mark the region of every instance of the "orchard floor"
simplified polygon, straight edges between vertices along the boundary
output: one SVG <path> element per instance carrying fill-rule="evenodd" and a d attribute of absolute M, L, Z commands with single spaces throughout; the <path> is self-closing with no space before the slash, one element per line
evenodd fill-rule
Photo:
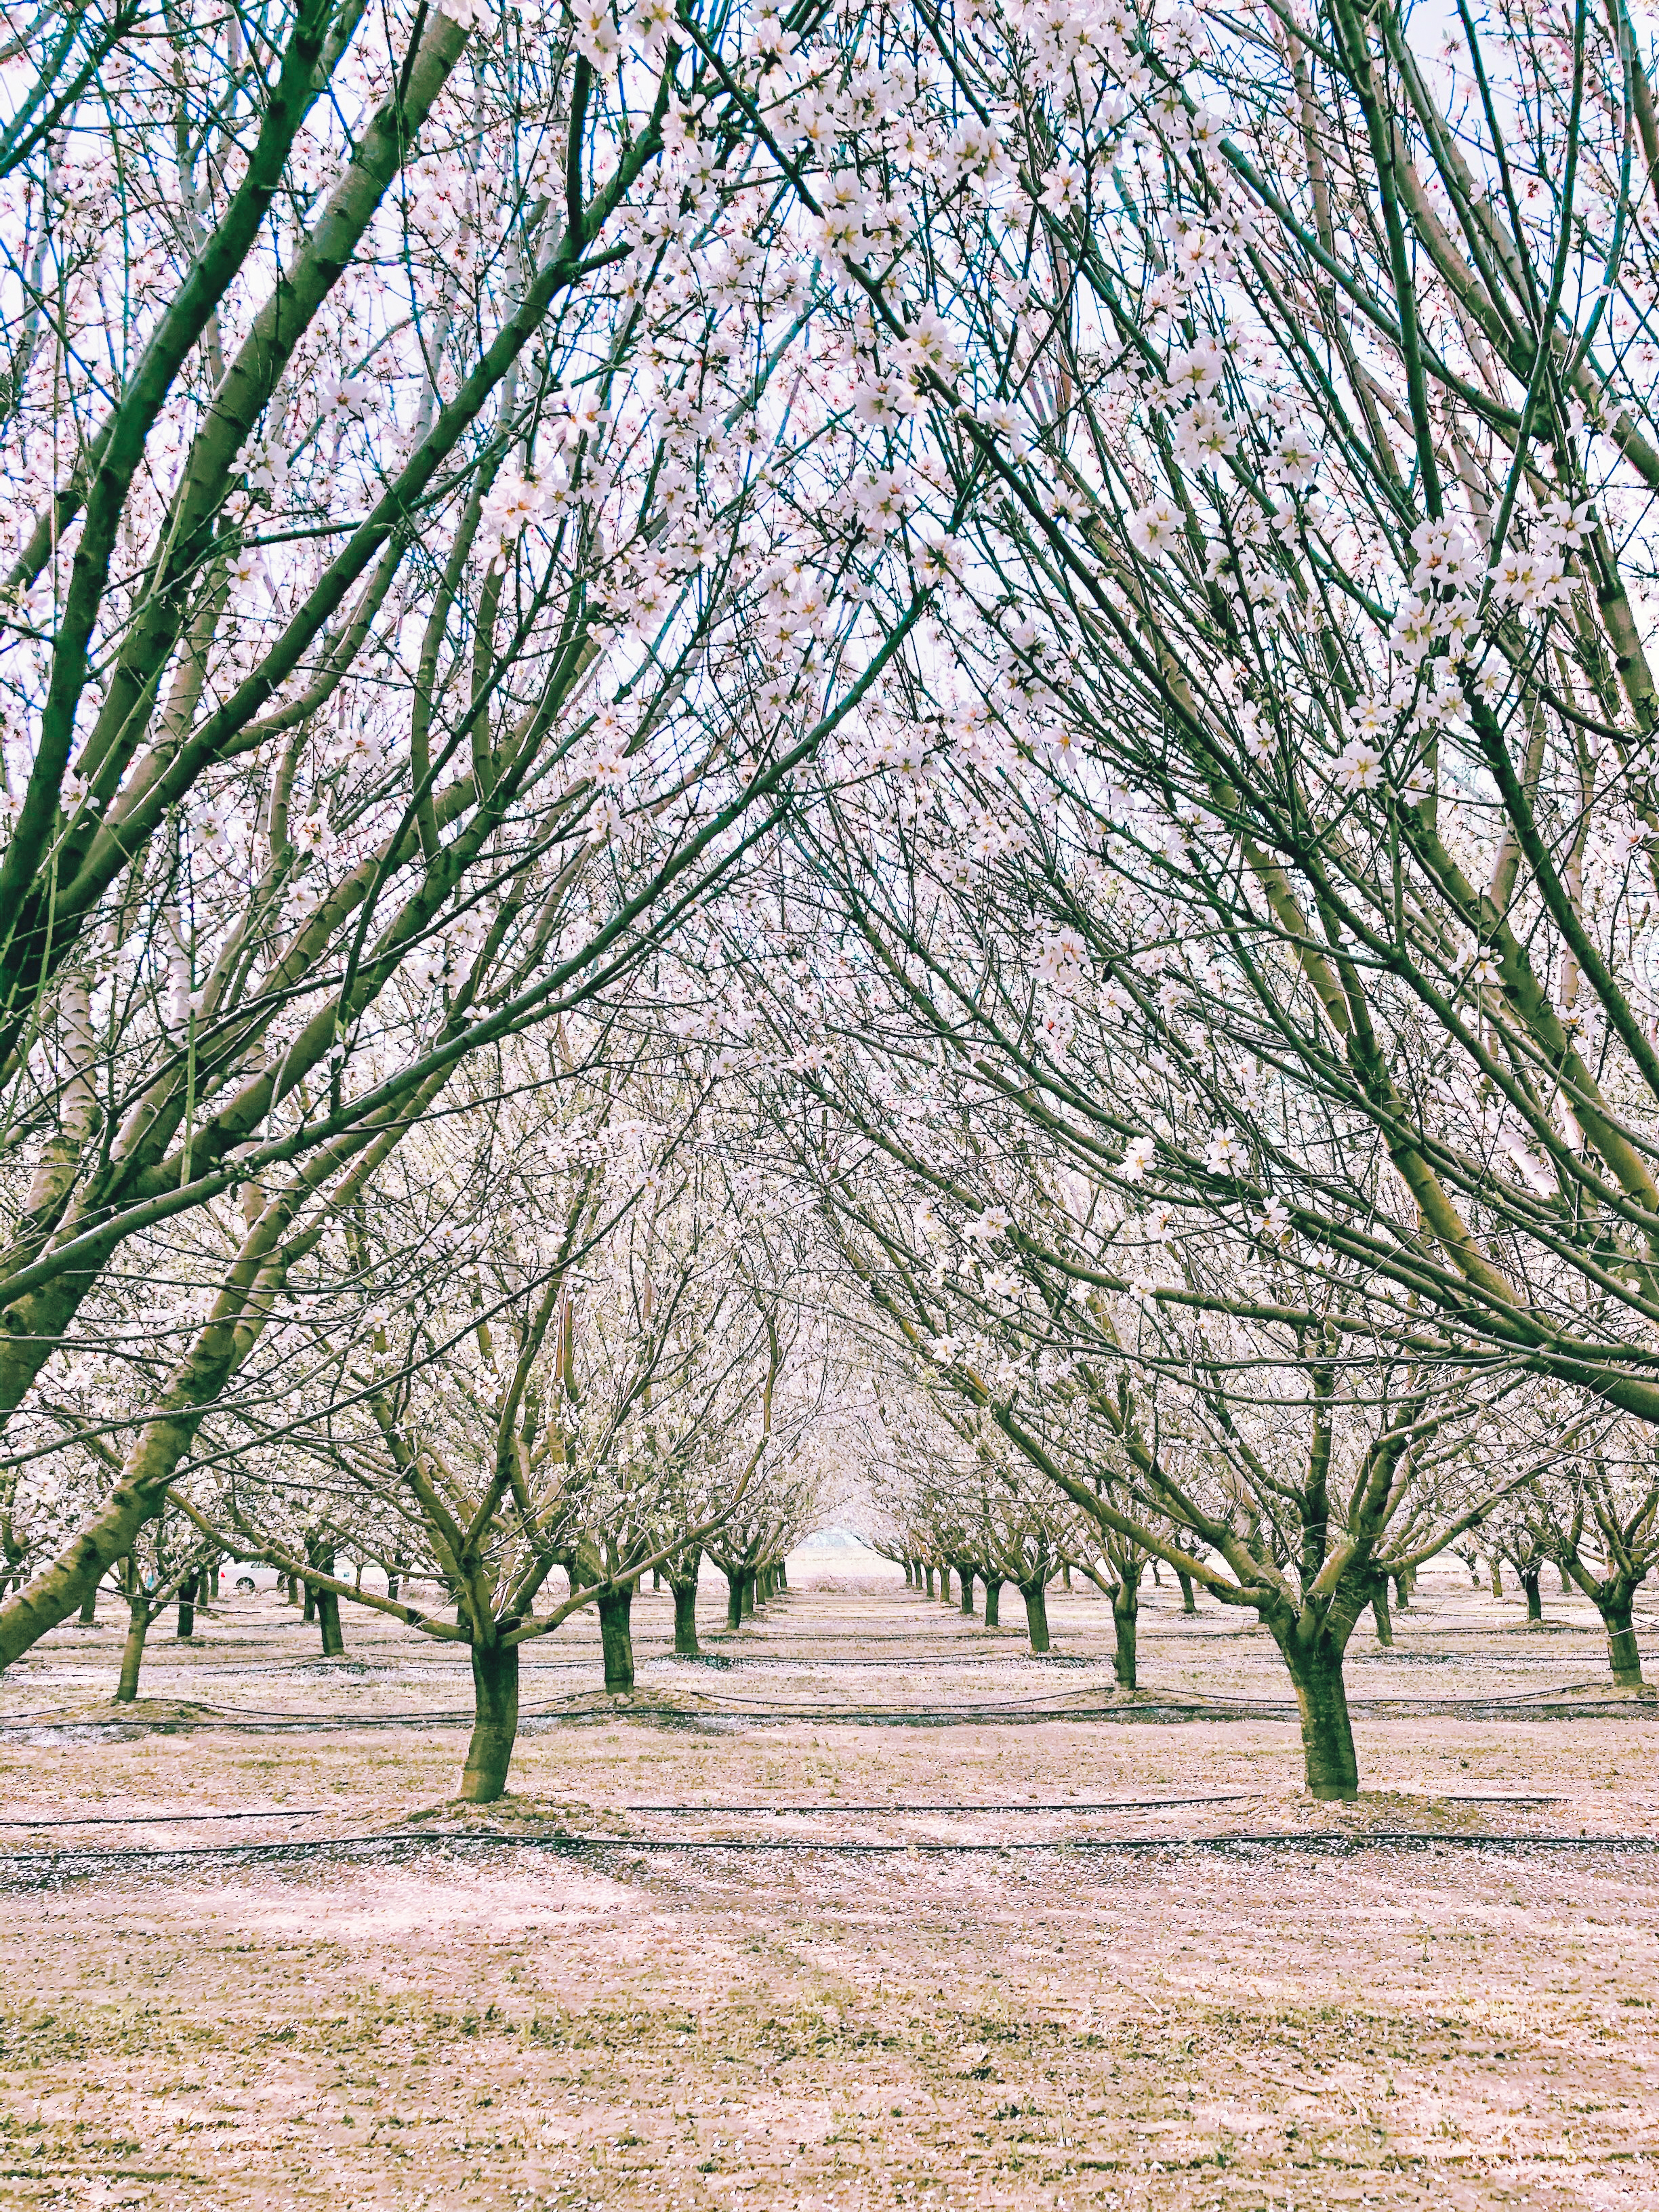
<path fill-rule="evenodd" d="M 708 1591 L 706 1667 L 672 1659 L 666 1594 L 637 1602 L 640 1690 L 627 1706 L 599 1694 L 597 1629 L 581 1617 L 530 1650 L 513 1798 L 467 1816 L 452 1803 L 470 1688 L 462 1654 L 354 1613 L 345 1663 L 317 1660 L 313 1632 L 273 1596 L 226 1597 L 190 1645 L 155 1636 L 141 1705 L 109 1727 L 121 1623 L 60 1629 L 0 1684 L 0 2206 L 270 2208 L 1118 2207 L 1288 2212 L 1346 2207 L 1659 2207 L 1659 1704 L 1611 1692 L 1594 1618 L 1551 1587 L 1541 1631 L 1451 1568 L 1426 1580 L 1388 1654 L 1357 1637 L 1350 1674 L 1365 1794 L 1352 1808 L 1310 1806 L 1278 1658 L 1265 1634 L 1210 1606 L 1185 1620 L 1171 1591 L 1147 1591 L 1139 1694 L 1112 1695 L 1109 1609 L 1091 1590 L 1053 1594 L 1054 1657 L 908 1591 L 877 1562 L 824 1553 L 794 1561 L 792 1591 L 730 1638 Z"/>

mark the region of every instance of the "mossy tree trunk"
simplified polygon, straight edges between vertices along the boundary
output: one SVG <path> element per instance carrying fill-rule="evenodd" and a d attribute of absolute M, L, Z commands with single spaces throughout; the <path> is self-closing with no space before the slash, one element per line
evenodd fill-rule
<path fill-rule="evenodd" d="M 1541 1621 L 1543 1618 L 1540 1591 L 1541 1565 L 1534 1565 L 1528 1569 L 1517 1570 L 1526 1599 L 1526 1616 L 1529 1623 Z"/>
<path fill-rule="evenodd" d="M 700 1656 L 696 1622 L 696 1600 L 698 1583 L 698 1564 L 693 1561 L 688 1576 L 670 1577 L 674 1607 L 674 1650 L 678 1656 Z"/>
<path fill-rule="evenodd" d="M 462 1777 L 460 1796 L 465 1802 L 483 1803 L 497 1801 L 504 1792 L 515 1741 L 519 1715 L 520 1648 L 494 1640 L 486 1644 L 475 1643 L 471 1649 L 475 1693 L 475 1719 Z"/>
<path fill-rule="evenodd" d="M 1623 1686 L 1638 1686 L 1644 1683 L 1642 1663 L 1633 1625 L 1634 1588 L 1619 1581 L 1596 1601 L 1607 1637 L 1610 1667 L 1615 1684 Z"/>
<path fill-rule="evenodd" d="M 1003 1584 L 1001 1577 L 987 1576 L 984 1582 L 983 1619 L 988 1628 L 1000 1626 L 1000 1595 Z"/>
<path fill-rule="evenodd" d="M 148 1601 L 142 1594 L 134 1594 L 129 1600 L 129 1626 L 123 1651 L 119 1677 L 113 1701 L 128 1704 L 137 1698 L 146 1640 L 152 1617 Z"/>
<path fill-rule="evenodd" d="M 1192 1578 L 1184 1570 L 1176 1569 L 1176 1579 L 1182 1594 L 1183 1614 L 1192 1615 L 1197 1613 L 1194 1589 Z"/>
<path fill-rule="evenodd" d="M 635 1686 L 635 1665 L 631 1638 L 631 1607 L 635 1587 L 630 1583 L 612 1591 L 601 1593 L 596 1602 L 600 1625 L 606 1693 L 619 1694 L 631 1692 Z"/>
<path fill-rule="evenodd" d="M 77 1626 L 95 1626 L 98 1585 L 95 1581 L 89 1586 L 82 1601 L 77 1618 Z"/>
<path fill-rule="evenodd" d="M 1115 1643 L 1114 1659 L 1115 1678 L 1119 1687 L 1133 1691 L 1137 1687 L 1137 1643 L 1139 1571 L 1135 1568 L 1121 1575 L 1111 1589 Z"/>
<path fill-rule="evenodd" d="M 1030 1647 L 1033 1653 L 1046 1653 L 1051 1648 L 1046 1604 L 1046 1585 L 1041 1578 L 1021 1586 L 1026 1614 Z"/>
<path fill-rule="evenodd" d="M 1316 1800 L 1351 1801 L 1358 1796 L 1357 1759 L 1343 1673 L 1344 1646 L 1326 1632 L 1303 1638 L 1294 1620 L 1283 1627 L 1270 1620 L 1297 1697 L 1307 1788 Z"/>
<path fill-rule="evenodd" d="M 974 1572 L 970 1566 L 958 1566 L 960 1593 L 960 1610 L 962 1613 L 971 1617 L 974 1611 Z"/>

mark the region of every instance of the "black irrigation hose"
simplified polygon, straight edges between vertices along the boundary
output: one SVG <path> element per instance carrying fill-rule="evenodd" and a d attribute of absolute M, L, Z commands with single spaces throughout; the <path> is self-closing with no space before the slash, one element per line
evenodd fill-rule
<path fill-rule="evenodd" d="M 208 1813 L 170 1813 L 148 1815 L 106 1816 L 85 1815 L 51 1820 L 0 1818 L 0 1828 L 36 1830 L 99 1826 L 171 1825 L 229 1820 L 285 1819 L 296 1820 L 325 1816 L 329 1808 L 293 1808 L 278 1807 L 264 1811 L 241 1811 Z"/>
<path fill-rule="evenodd" d="M 919 1804 L 860 1805 L 841 1802 L 816 1806 L 783 1805 L 625 1805 L 628 1813 L 726 1817 L 744 1814 L 981 1814 L 1038 1815 L 1061 1813 L 1105 1813 L 1237 1802 L 1262 1793 L 1242 1790 L 1227 1793 L 1135 1801 L 1067 1802 L 1063 1803 Z M 326 1816 L 331 1808 L 276 1808 L 268 1809 L 102 1816 L 83 1815 L 49 1820 L 0 1817 L 0 1829 L 38 1831 L 101 1826 L 182 1825 L 235 1820 L 294 1820 Z M 1439 1796 L 1439 1802 L 1449 1803 L 1541 1805 L 1565 1802 L 1557 1796 L 1484 1794 Z"/>
<path fill-rule="evenodd" d="M 1098 1813 L 1236 1802 L 1262 1793 L 1240 1790 L 1228 1793 L 1138 1801 L 1072 1802 L 1064 1803 L 1000 1804 L 856 1804 L 836 1802 L 822 1805 L 745 1805 L 627 1804 L 622 1808 L 628 1813 L 707 1816 L 750 1814 L 963 1814 L 991 1813 L 1018 1815 L 1062 1813 Z M 1559 1802 L 1528 1798 L 1515 1800 L 1483 1800 L 1480 1802 Z"/>
<path fill-rule="evenodd" d="M 1103 1813 L 1236 1802 L 1268 1793 L 1239 1790 L 1226 1793 L 1134 1801 L 1070 1802 L 1062 1803 L 930 1804 L 854 1804 L 839 1802 L 817 1806 L 627 1804 L 622 1808 L 628 1813 L 714 1816 L 747 1814 L 1030 1814 Z M 1443 1803 L 1533 1806 L 1565 1802 L 1561 1796 L 1540 1794 L 1448 1794 L 1426 1792 Z"/>
<path fill-rule="evenodd" d="M 1264 1702 L 1220 1706 L 1206 1701 L 1170 1699 L 1157 1703 L 1036 1709 L 1019 1702 L 988 1707 L 878 1708 L 596 1706 L 525 1711 L 520 1724 L 526 1730 L 562 1723 L 602 1720 L 697 1731 L 738 1726 L 799 1723 L 930 1729 L 1055 1723 L 1187 1723 L 1223 1720 L 1283 1722 L 1297 1718 L 1293 1705 Z M 321 1734 L 398 1727 L 418 1729 L 471 1727 L 474 1714 L 459 1711 L 354 1716 L 252 1715 L 163 1717 L 64 1717 L 44 1722 L 0 1722 L 0 1738 L 27 1734 L 31 1728 L 70 1731 L 307 1733 Z M 1565 1705 L 1545 1694 L 1535 1700 L 1382 1698 L 1349 1701 L 1352 1713 L 1394 1717 L 1571 1721 L 1590 1719 L 1659 1719 L 1659 1698 Z"/>
<path fill-rule="evenodd" d="M 183 1859 L 264 1860 L 307 1858 L 327 1853 L 418 1847 L 542 1848 L 562 1854 L 676 1851 L 713 1853 L 817 1853 L 843 1856 L 925 1856 L 1164 1853 L 1171 1852 L 1249 1853 L 1263 1850 L 1312 1851 L 1342 1856 L 1386 1847 L 1420 1850 L 1438 1847 L 1517 1852 L 1536 1850 L 1650 1854 L 1659 1850 L 1659 1838 L 1626 1834 L 1567 1836 L 1376 1830 L 1352 1833 L 1314 1831 L 1127 1838 L 1088 1836 L 1038 1842 L 1014 1839 L 990 1842 L 881 1842 L 851 1839 L 702 1839 L 592 1835 L 515 1836 L 487 1831 L 469 1834 L 399 1832 L 284 1843 L 0 1854 L 0 1866 L 70 1873 L 77 1864 L 91 1870 L 136 1862 L 169 1863 Z"/>

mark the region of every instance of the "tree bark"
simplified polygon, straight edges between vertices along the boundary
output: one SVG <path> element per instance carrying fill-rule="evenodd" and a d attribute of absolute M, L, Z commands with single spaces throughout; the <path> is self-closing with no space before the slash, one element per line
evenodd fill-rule
<path fill-rule="evenodd" d="M 461 1781 L 460 1797 L 467 1802 L 491 1802 L 500 1798 L 504 1792 L 516 1736 L 519 1711 L 519 1646 L 474 1644 L 471 1649 L 475 1690 L 475 1720 Z"/>
<path fill-rule="evenodd" d="M 742 1619 L 752 1618 L 755 1608 L 755 1576 L 752 1571 L 746 1571 L 739 1577 L 739 1595 Z"/>
<path fill-rule="evenodd" d="M 939 1595 L 941 1602 L 949 1603 L 951 1598 L 951 1570 L 948 1565 L 942 1565 L 939 1570 Z"/>
<path fill-rule="evenodd" d="M 1297 1641 L 1294 1632 L 1278 1639 L 1297 1693 L 1301 1725 L 1307 1787 L 1316 1800 L 1351 1802 L 1358 1795 L 1357 1759 L 1346 1694 L 1341 1654 L 1333 1656 L 1328 1645 L 1308 1647 Z"/>
<path fill-rule="evenodd" d="M 1197 1611 L 1194 1583 L 1190 1576 L 1183 1571 L 1176 1570 L 1177 1582 L 1182 1593 L 1183 1614 L 1194 1614 Z"/>
<path fill-rule="evenodd" d="M 1123 1576 L 1113 1588 L 1112 1602 L 1115 1635 L 1115 1679 L 1121 1688 L 1133 1691 L 1137 1686 L 1137 1638 L 1139 1595 L 1139 1571 Z"/>
<path fill-rule="evenodd" d="M 77 1626 L 95 1626 L 98 1584 L 94 1583 L 88 1587 L 82 1603 L 77 1619 Z"/>
<path fill-rule="evenodd" d="M 726 1626 L 729 1632 L 740 1628 L 743 1617 L 742 1597 L 742 1577 L 740 1571 L 733 1571 L 727 1575 L 728 1592 Z"/>
<path fill-rule="evenodd" d="M 988 1577 L 984 1582 L 983 1620 L 988 1627 L 1000 1626 L 1000 1597 L 1002 1578 Z"/>
<path fill-rule="evenodd" d="M 1051 1648 L 1046 1605 L 1046 1590 L 1044 1583 L 1040 1580 L 1021 1587 L 1025 1607 L 1030 1650 L 1035 1653 L 1045 1653 Z"/>
<path fill-rule="evenodd" d="M 787 1560 L 780 1560 L 777 1564 L 775 1571 L 776 1586 L 779 1590 L 787 1591 L 788 1588 L 787 1571 Z"/>
<path fill-rule="evenodd" d="M 1501 1598 L 1503 1595 L 1503 1586 L 1500 1560 L 1494 1555 L 1491 1560 L 1491 1594 L 1495 1598 Z"/>
<path fill-rule="evenodd" d="M 316 1617 L 319 1626 L 321 1653 L 324 1657 L 343 1656 L 344 1648 L 338 1595 L 331 1590 L 320 1590 L 316 1595 Z M 331 1565 L 322 1571 L 331 1571 Z"/>
<path fill-rule="evenodd" d="M 1534 1568 L 1529 1571 L 1520 1571 L 1520 1577 L 1526 1600 L 1527 1618 L 1528 1622 L 1541 1621 L 1543 1618 L 1540 1585 L 1542 1568 Z"/>
<path fill-rule="evenodd" d="M 119 1678 L 113 1701 L 129 1704 L 136 1699 L 150 1616 L 148 1603 L 141 1594 L 130 1599 L 129 1626 L 123 1652 Z"/>
<path fill-rule="evenodd" d="M 963 1567 L 958 1569 L 960 1590 L 960 1610 L 964 1615 L 972 1616 L 974 1610 L 974 1599 L 973 1595 L 974 1577 L 971 1568 Z"/>
<path fill-rule="evenodd" d="M 302 1617 L 303 1622 L 309 1623 L 316 1619 L 317 1608 L 316 1593 L 313 1585 L 308 1581 L 303 1585 Z"/>
<path fill-rule="evenodd" d="M 690 1581 L 675 1581 L 671 1583 L 674 1603 L 674 1650 L 678 1656 L 700 1656 L 696 1613 L 697 1583 L 695 1574 Z"/>
<path fill-rule="evenodd" d="M 932 1565 L 924 1563 L 924 1573 L 926 1595 L 931 1599 L 934 1595 L 934 1574 Z"/>
<path fill-rule="evenodd" d="M 198 1578 L 192 1575 L 179 1589 L 176 1637 L 181 1639 L 193 1637 L 195 1631 L 195 1604 Z"/>
<path fill-rule="evenodd" d="M 635 1686 L 635 1666 L 631 1639 L 631 1607 L 634 1593 L 632 1584 L 601 1595 L 596 1601 L 601 1632 L 605 1672 L 605 1688 L 607 1693 L 618 1694 L 631 1692 Z"/>
<path fill-rule="evenodd" d="M 1371 1605 L 1378 1644 L 1384 1647 L 1392 1647 L 1394 1644 L 1393 1626 L 1389 1604 L 1387 1577 L 1380 1577 L 1373 1591 Z"/>
<path fill-rule="evenodd" d="M 1625 1589 L 1597 1601 L 1607 1635 L 1610 1666 L 1615 1684 L 1623 1686 L 1639 1686 L 1644 1681 L 1642 1664 L 1633 1626 L 1633 1592 Z"/>

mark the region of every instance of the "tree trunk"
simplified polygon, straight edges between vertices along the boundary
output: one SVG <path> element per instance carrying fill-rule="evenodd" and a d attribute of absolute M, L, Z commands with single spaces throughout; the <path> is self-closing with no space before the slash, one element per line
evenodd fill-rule
<path fill-rule="evenodd" d="M 1520 1571 L 1519 1576 L 1526 1598 L 1527 1618 L 1528 1622 L 1540 1621 L 1543 1618 L 1540 1585 L 1542 1568 L 1535 1567 L 1529 1571 Z"/>
<path fill-rule="evenodd" d="M 88 1588 L 82 1603 L 78 1616 L 77 1626 L 95 1626 L 98 1584 L 94 1582 Z"/>
<path fill-rule="evenodd" d="M 1597 1602 L 1607 1635 L 1610 1664 L 1614 1682 L 1620 1686 L 1638 1686 L 1644 1682 L 1642 1663 L 1633 1627 L 1633 1592 L 1625 1590 Z"/>
<path fill-rule="evenodd" d="M 951 1570 L 948 1565 L 943 1565 L 939 1571 L 939 1595 L 941 1602 L 949 1603 L 951 1596 Z"/>
<path fill-rule="evenodd" d="M 395 1601 L 398 1597 L 399 1578 L 396 1571 L 387 1573 L 387 1594 L 389 1600 Z"/>
<path fill-rule="evenodd" d="M 1384 1647 L 1392 1647 L 1394 1644 L 1393 1626 L 1389 1604 L 1387 1577 L 1380 1577 L 1373 1591 L 1371 1604 L 1378 1644 Z"/>
<path fill-rule="evenodd" d="M 726 1625 L 728 1631 L 735 1631 L 741 1626 L 743 1616 L 742 1596 L 742 1576 L 740 1571 L 733 1571 L 727 1575 L 728 1589 L 728 1599 Z"/>
<path fill-rule="evenodd" d="M 779 1560 L 775 1571 L 777 1589 L 787 1591 L 788 1588 L 787 1571 L 787 1560 Z"/>
<path fill-rule="evenodd" d="M 931 1599 L 934 1595 L 934 1577 L 933 1570 L 931 1565 L 924 1563 L 925 1594 Z"/>
<path fill-rule="evenodd" d="M 700 1656 L 696 1613 L 697 1583 L 694 1574 L 692 1580 L 672 1582 L 674 1607 L 674 1650 L 678 1656 Z"/>
<path fill-rule="evenodd" d="M 321 1653 L 325 1658 L 345 1656 L 338 1595 L 331 1590 L 320 1590 L 316 1593 L 316 1616 L 319 1627 Z"/>
<path fill-rule="evenodd" d="M 742 1619 L 751 1619 L 755 1609 L 755 1591 L 756 1576 L 752 1571 L 746 1571 L 739 1577 L 739 1592 Z"/>
<path fill-rule="evenodd" d="M 1184 1614 L 1194 1614 L 1197 1610 L 1194 1585 L 1191 1577 L 1184 1571 L 1177 1569 L 1176 1572 L 1182 1599 L 1182 1611 Z"/>
<path fill-rule="evenodd" d="M 983 1619 L 988 1628 L 1000 1626 L 1000 1595 L 1002 1585 L 1002 1578 L 988 1577 L 984 1582 Z"/>
<path fill-rule="evenodd" d="M 1494 1554 L 1490 1562 L 1491 1572 L 1491 1594 L 1495 1598 L 1502 1598 L 1503 1593 L 1501 1563 Z"/>
<path fill-rule="evenodd" d="M 1121 1688 L 1132 1691 L 1137 1687 L 1137 1633 L 1139 1596 L 1139 1571 L 1123 1577 L 1113 1589 L 1112 1602 L 1115 1635 L 1115 1679 Z"/>
<path fill-rule="evenodd" d="M 193 1575 L 181 1585 L 179 1591 L 176 1634 L 179 1638 L 189 1638 L 195 1633 L 195 1601 L 198 1578 Z"/>
<path fill-rule="evenodd" d="M 1395 1588 L 1396 1609 L 1401 1611 L 1409 1610 L 1411 1599 L 1410 1577 L 1406 1572 L 1393 1577 Z"/>
<path fill-rule="evenodd" d="M 113 1701 L 125 1703 L 136 1700 L 150 1616 L 147 1602 L 142 1595 L 134 1595 L 130 1601 L 129 1626 L 123 1653 L 119 1678 Z"/>
<path fill-rule="evenodd" d="M 303 1586 L 303 1602 L 302 1620 L 307 1623 L 312 1622 L 317 1616 L 316 1594 L 313 1586 L 307 1581 Z"/>
<path fill-rule="evenodd" d="M 497 1801 L 504 1792 L 516 1735 L 519 1711 L 519 1646 L 483 1647 L 475 1644 L 471 1649 L 475 1691 L 475 1719 L 459 1794 L 463 1801 L 479 1803 Z"/>
<path fill-rule="evenodd" d="M 913 1578 L 911 1563 L 907 1559 L 902 1562 L 905 1585 L 908 1589 L 913 1586 Z"/>
<path fill-rule="evenodd" d="M 1051 1648 L 1046 1606 L 1046 1590 L 1044 1583 L 1040 1580 L 1021 1587 L 1025 1607 L 1030 1649 L 1034 1653 L 1045 1653 Z"/>
<path fill-rule="evenodd" d="M 1309 1650 L 1291 1637 L 1279 1644 L 1297 1693 L 1303 1738 L 1307 1788 L 1316 1800 L 1351 1801 L 1358 1796 L 1357 1759 L 1346 1699 L 1341 1655 L 1333 1657 L 1328 1647 Z"/>
<path fill-rule="evenodd" d="M 635 1686 L 635 1668 L 630 1626 L 633 1588 L 632 1584 L 601 1595 L 596 1601 L 601 1632 L 606 1693 L 629 1693 Z"/>
<path fill-rule="evenodd" d="M 962 1567 L 958 1569 L 960 1589 L 960 1610 L 964 1615 L 972 1616 L 974 1610 L 973 1588 L 974 1576 L 971 1568 Z"/>

